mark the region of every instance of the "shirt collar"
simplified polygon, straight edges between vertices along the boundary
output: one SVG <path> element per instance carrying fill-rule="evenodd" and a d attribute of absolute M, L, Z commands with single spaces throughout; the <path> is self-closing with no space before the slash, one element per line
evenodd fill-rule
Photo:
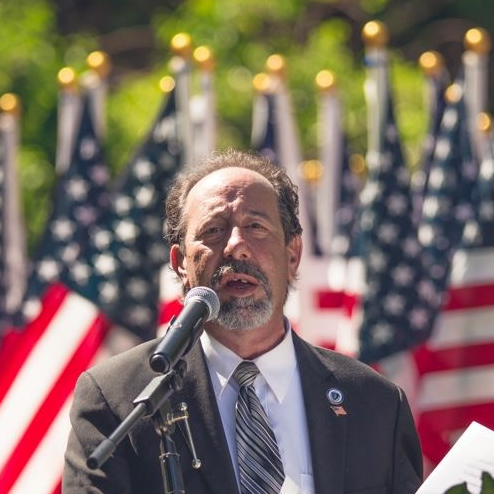
<path fill-rule="evenodd" d="M 282 401 L 287 391 L 297 365 L 290 324 L 285 318 L 285 335 L 283 339 L 277 346 L 253 360 L 259 369 L 260 373 L 277 398 L 278 402 Z M 220 397 L 229 382 L 231 376 L 238 365 L 243 359 L 204 331 L 200 339 L 208 364 L 214 391 L 216 396 Z"/>

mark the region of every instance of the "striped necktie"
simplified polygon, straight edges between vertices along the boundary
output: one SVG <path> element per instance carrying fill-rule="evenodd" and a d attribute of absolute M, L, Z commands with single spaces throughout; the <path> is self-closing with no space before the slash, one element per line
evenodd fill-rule
<path fill-rule="evenodd" d="M 236 410 L 236 429 L 237 451 L 240 479 L 241 494 L 279 494 L 285 477 L 278 447 L 274 433 L 269 425 L 266 414 L 255 392 L 253 383 L 259 371 L 255 364 L 247 361 L 242 361 L 233 373 L 233 377 L 238 383 L 240 387 Z"/>

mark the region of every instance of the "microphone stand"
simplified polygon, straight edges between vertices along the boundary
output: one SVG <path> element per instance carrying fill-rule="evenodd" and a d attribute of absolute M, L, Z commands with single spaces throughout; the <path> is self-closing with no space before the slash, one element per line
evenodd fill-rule
<path fill-rule="evenodd" d="M 156 431 L 160 437 L 160 452 L 159 456 L 164 485 L 164 493 L 169 494 L 184 494 L 185 490 L 179 458 L 174 442 L 171 436 L 175 429 L 175 424 L 180 421 L 184 422 L 187 439 L 193 457 L 192 466 L 196 469 L 201 467 L 201 461 L 197 458 L 188 420 L 189 416 L 186 403 L 181 403 L 177 412 L 171 412 L 168 400 L 172 395 L 182 387 L 187 365 L 183 360 L 178 360 L 176 367 L 165 374 L 154 377 L 133 402 L 135 408 L 108 437 L 102 441 L 88 458 L 86 463 L 89 469 L 99 469 L 113 453 L 117 446 L 141 418 L 150 416 Z"/>

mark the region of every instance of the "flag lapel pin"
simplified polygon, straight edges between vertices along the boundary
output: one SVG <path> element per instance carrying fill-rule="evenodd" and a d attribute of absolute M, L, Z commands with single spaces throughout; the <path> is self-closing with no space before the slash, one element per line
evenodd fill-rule
<path fill-rule="evenodd" d="M 344 416 L 348 415 L 345 409 L 342 405 L 344 401 L 344 395 L 342 391 L 336 388 L 331 388 L 327 391 L 326 395 L 330 404 L 330 407 L 337 417 Z"/>

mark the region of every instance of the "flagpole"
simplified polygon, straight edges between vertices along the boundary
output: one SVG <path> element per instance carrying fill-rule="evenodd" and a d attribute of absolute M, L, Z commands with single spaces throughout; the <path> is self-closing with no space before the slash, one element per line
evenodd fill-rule
<path fill-rule="evenodd" d="M 318 244 L 323 254 L 328 257 L 330 256 L 332 243 L 334 237 L 336 208 L 339 201 L 341 177 L 342 148 L 341 108 L 337 93 L 336 77 L 329 71 L 324 69 L 318 73 L 315 79 L 315 84 L 319 91 L 319 115 L 318 122 L 319 162 L 322 168 L 320 179 L 315 184 L 315 207 L 317 227 L 317 236 Z"/>
<path fill-rule="evenodd" d="M 477 123 L 477 118 L 480 113 L 486 110 L 487 100 L 488 78 L 488 54 L 491 48 L 491 42 L 490 37 L 486 30 L 479 28 L 474 28 L 467 31 L 464 37 L 464 41 L 465 51 L 462 57 L 465 79 L 465 100 L 468 118 L 468 124 L 472 138 L 472 145 L 476 156 L 480 156 L 482 152 L 482 141 L 485 137 L 479 130 Z"/>
<path fill-rule="evenodd" d="M 266 72 L 262 72 L 255 75 L 252 80 L 252 86 L 254 90 L 252 113 L 251 138 L 250 143 L 252 148 L 261 151 L 261 147 L 266 138 L 267 126 L 268 128 L 269 108 L 268 97 L 273 91 L 272 79 Z"/>
<path fill-rule="evenodd" d="M 211 153 L 216 148 L 216 105 L 214 87 L 214 76 L 215 62 L 213 54 L 211 50 L 208 46 L 203 45 L 196 48 L 193 53 L 193 58 L 198 67 L 200 72 L 199 76 L 200 94 L 198 98 L 192 98 L 191 102 L 192 106 L 192 119 L 194 124 L 194 142 L 195 156 L 196 160 Z M 200 102 L 199 107 L 196 115 L 194 115 L 194 102 Z"/>
<path fill-rule="evenodd" d="M 362 30 L 362 36 L 365 46 L 366 80 L 364 86 L 364 92 L 367 104 L 368 140 L 368 146 L 367 161 L 373 162 L 375 155 L 381 151 L 382 145 L 382 129 L 386 112 L 386 95 L 388 91 L 388 62 L 387 45 L 389 37 L 387 27 L 379 21 L 374 20 L 367 23 Z"/>
<path fill-rule="evenodd" d="M 437 108 L 437 90 L 440 80 L 444 80 L 447 76 L 447 72 L 446 70 L 443 56 L 439 53 L 435 51 L 425 51 L 419 58 L 419 66 L 426 78 L 426 89 L 425 100 L 429 115 L 433 115 Z"/>
<path fill-rule="evenodd" d="M 192 46 L 192 41 L 190 35 L 186 33 L 177 33 L 172 39 L 170 43 L 170 47 L 174 55 L 170 59 L 169 66 L 175 80 L 176 86 L 176 94 L 179 134 L 182 145 L 182 166 L 192 166 L 195 164 L 194 147 L 194 140 L 190 110 L 190 81 Z"/>
<path fill-rule="evenodd" d="M 306 185 L 301 173 L 302 154 L 297 126 L 292 104 L 286 82 L 287 75 L 285 58 L 278 54 L 272 54 L 266 61 L 266 71 L 268 75 L 269 87 L 275 97 L 275 115 L 276 123 L 275 127 L 278 131 L 278 135 L 275 136 L 277 142 L 280 164 L 286 168 L 289 176 L 295 185 L 299 188 L 300 204 L 299 203 L 301 223 L 304 229 L 303 236 L 306 248 L 305 249 L 306 254 L 311 251 L 309 233 L 310 223 L 309 214 L 304 196 L 305 186 Z"/>
<path fill-rule="evenodd" d="M 91 107 L 93 114 L 93 118 L 95 126 L 96 135 L 102 142 L 105 138 L 107 129 L 106 120 L 106 102 L 108 90 L 108 78 L 111 71 L 111 63 L 108 55 L 104 51 L 92 51 L 85 60 L 89 70 L 83 76 L 82 83 L 90 95 L 91 101 Z"/>
<path fill-rule="evenodd" d="M 279 155 L 281 163 L 287 170 L 288 174 L 294 183 L 300 187 L 302 182 L 299 172 L 299 165 L 302 160 L 302 156 L 299 143 L 299 138 L 295 122 L 293 110 L 286 83 L 286 62 L 284 57 L 278 54 L 272 54 L 266 61 L 266 70 L 269 75 L 275 97 L 275 116 L 279 133 L 278 139 L 279 147 Z M 301 218 L 305 219 L 303 211 L 303 206 L 301 203 Z"/>
<path fill-rule="evenodd" d="M 4 307 L 0 307 L 6 314 L 14 317 L 20 315 L 22 300 L 27 281 L 27 260 L 25 231 L 21 208 L 21 203 L 16 169 L 20 135 L 19 125 L 21 110 L 20 102 L 17 96 L 11 93 L 6 93 L 0 99 L 0 130 L 4 137 L 3 143 L 4 177 L 3 217 L 0 219 L 0 223 L 3 227 L 4 250 L 0 253 L 3 257 L 4 267 L 4 280 L 5 296 Z"/>
<path fill-rule="evenodd" d="M 380 164 L 379 155 L 382 151 L 383 139 L 383 129 L 386 113 L 386 96 L 388 92 L 388 64 L 387 45 L 389 37 L 387 28 L 383 23 L 374 20 L 367 23 L 361 33 L 365 46 L 366 79 L 364 85 L 364 91 L 367 107 L 368 146 L 365 161 L 368 170 L 375 170 Z M 342 351 L 351 355 L 356 355 L 359 348 L 359 331 L 362 324 L 363 310 L 360 306 L 365 290 L 366 279 L 363 259 L 364 251 L 352 255 L 348 261 L 346 272 L 347 287 L 346 292 L 349 298 L 358 301 L 347 324 L 342 327 L 338 335 L 337 347 Z M 367 192 L 365 185 L 361 193 Z"/>
<path fill-rule="evenodd" d="M 425 77 L 425 88 L 424 95 L 425 105 L 428 115 L 428 130 L 425 137 L 423 147 L 423 154 L 420 166 L 415 169 L 411 178 L 411 184 L 413 195 L 414 220 L 416 223 L 420 220 L 423 198 L 427 188 L 429 174 L 437 137 L 444 110 L 445 103 L 444 94 L 449 77 L 442 55 L 435 51 L 426 51 L 419 58 L 418 63 L 421 70 Z"/>
<path fill-rule="evenodd" d="M 485 112 L 481 112 L 477 117 L 477 125 L 478 131 L 482 137 L 481 142 L 482 145 L 480 149 L 480 163 L 481 163 L 491 158 L 492 154 L 492 132 L 493 126 L 492 117 L 489 113 Z"/>
<path fill-rule="evenodd" d="M 75 139 L 75 134 L 80 108 L 80 96 L 78 88 L 77 76 L 73 68 L 69 67 L 64 67 L 57 73 L 57 79 L 59 87 L 57 125 L 56 171 L 60 176 L 68 169 Z"/>

